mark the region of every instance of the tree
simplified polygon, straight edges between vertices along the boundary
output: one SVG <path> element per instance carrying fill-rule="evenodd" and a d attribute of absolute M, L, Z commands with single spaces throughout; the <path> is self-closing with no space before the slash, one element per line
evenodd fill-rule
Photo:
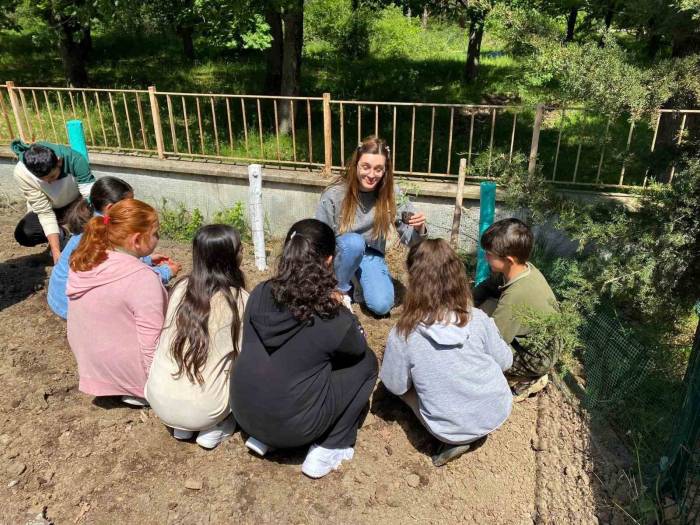
<path fill-rule="evenodd" d="M 87 64 L 92 47 L 91 27 L 94 20 L 101 18 L 106 19 L 113 13 L 113 3 L 105 0 L 80 0 L 76 1 L 60 0 L 41 0 L 27 2 L 28 7 L 42 19 L 46 22 L 57 42 L 66 78 L 69 85 L 82 88 L 88 84 Z"/>
<path fill-rule="evenodd" d="M 303 0 L 279 0 L 269 2 L 265 11 L 265 19 L 270 28 L 272 39 L 268 52 L 266 78 L 265 84 L 268 94 L 286 96 L 298 96 L 300 92 L 300 82 L 303 40 Z M 279 105 L 279 128 L 281 133 L 288 133 L 291 128 L 290 104 L 283 103 Z"/>

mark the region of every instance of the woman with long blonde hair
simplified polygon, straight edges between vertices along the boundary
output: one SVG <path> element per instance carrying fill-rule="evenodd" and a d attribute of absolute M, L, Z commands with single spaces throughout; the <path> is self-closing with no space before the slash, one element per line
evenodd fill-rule
<path fill-rule="evenodd" d="M 357 147 L 347 165 L 345 173 L 322 194 L 316 213 L 316 218 L 329 225 L 336 235 L 337 249 L 334 265 L 339 290 L 347 307 L 351 308 L 350 292 L 352 279 L 356 277 L 362 289 L 365 303 L 368 309 L 378 315 L 386 315 L 394 304 L 394 290 L 390 274 L 384 258 L 387 238 L 394 227 L 402 242 L 408 245 L 416 244 L 427 233 L 424 214 L 416 211 L 410 202 L 402 196 L 400 189 L 394 184 L 392 158 L 390 148 L 383 139 L 371 135 Z"/>
<path fill-rule="evenodd" d="M 472 444 L 500 426 L 509 416 L 512 405 L 512 395 L 503 372 L 511 367 L 513 358 L 509 345 L 504 342 L 493 320 L 480 310 L 474 307 L 464 265 L 444 239 L 429 239 L 410 249 L 407 259 L 409 279 L 407 293 L 400 319 L 389 335 L 381 369 L 380 377 L 386 388 L 408 404 L 425 427 L 440 443 L 438 451 L 433 457 L 434 466 L 441 466 L 468 451 Z"/>

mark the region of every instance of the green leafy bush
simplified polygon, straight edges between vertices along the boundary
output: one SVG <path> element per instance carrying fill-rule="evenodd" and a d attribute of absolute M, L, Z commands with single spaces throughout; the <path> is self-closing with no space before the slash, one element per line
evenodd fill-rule
<path fill-rule="evenodd" d="M 247 222 L 245 207 L 242 202 L 238 201 L 230 208 L 216 212 L 213 218 L 215 223 L 227 224 L 236 228 L 244 241 L 250 241 L 251 237 L 250 227 Z"/>
<path fill-rule="evenodd" d="M 167 200 L 163 199 L 159 212 L 160 216 L 160 232 L 162 236 L 170 239 L 183 242 L 192 240 L 197 230 L 203 225 L 204 221 L 203 215 L 198 208 L 194 208 L 193 212 L 189 212 L 182 203 L 179 203 L 175 209 L 170 207 Z"/>

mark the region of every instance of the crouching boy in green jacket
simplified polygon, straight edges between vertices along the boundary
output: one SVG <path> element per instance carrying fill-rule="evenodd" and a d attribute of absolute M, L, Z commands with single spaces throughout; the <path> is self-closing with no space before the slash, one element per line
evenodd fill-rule
<path fill-rule="evenodd" d="M 54 263 L 59 260 L 61 248 L 61 241 L 68 235 L 62 225 L 69 209 L 89 194 L 92 184 L 95 180 L 87 160 L 83 155 L 67 146 L 43 142 L 28 145 L 19 140 L 14 140 L 11 145 L 12 151 L 17 155 L 19 160 L 14 170 L 14 178 L 27 203 L 27 213 L 20 221 L 15 230 L 15 239 L 20 245 L 29 247 L 48 242 Z"/>
<path fill-rule="evenodd" d="M 537 313 L 547 314 L 558 312 L 558 303 L 545 278 L 533 264 L 528 261 L 533 247 L 533 234 L 526 224 L 514 217 L 496 222 L 485 231 L 480 240 L 492 272 L 490 278 L 479 284 L 474 290 L 475 305 L 493 318 L 503 339 L 511 346 L 514 354 L 513 365 L 507 374 L 517 402 L 541 390 L 547 385 L 549 372 L 556 363 L 559 354 L 557 341 L 553 341 L 545 352 L 528 349 L 528 338 L 533 328 L 524 324 L 519 313 L 528 308 Z"/>

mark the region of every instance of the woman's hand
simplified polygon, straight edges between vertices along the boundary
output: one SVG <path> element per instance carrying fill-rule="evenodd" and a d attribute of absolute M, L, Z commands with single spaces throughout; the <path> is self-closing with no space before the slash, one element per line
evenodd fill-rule
<path fill-rule="evenodd" d="M 408 225 L 413 227 L 417 231 L 422 234 L 426 231 L 426 219 L 425 215 L 421 212 L 415 212 L 409 220 Z"/>

